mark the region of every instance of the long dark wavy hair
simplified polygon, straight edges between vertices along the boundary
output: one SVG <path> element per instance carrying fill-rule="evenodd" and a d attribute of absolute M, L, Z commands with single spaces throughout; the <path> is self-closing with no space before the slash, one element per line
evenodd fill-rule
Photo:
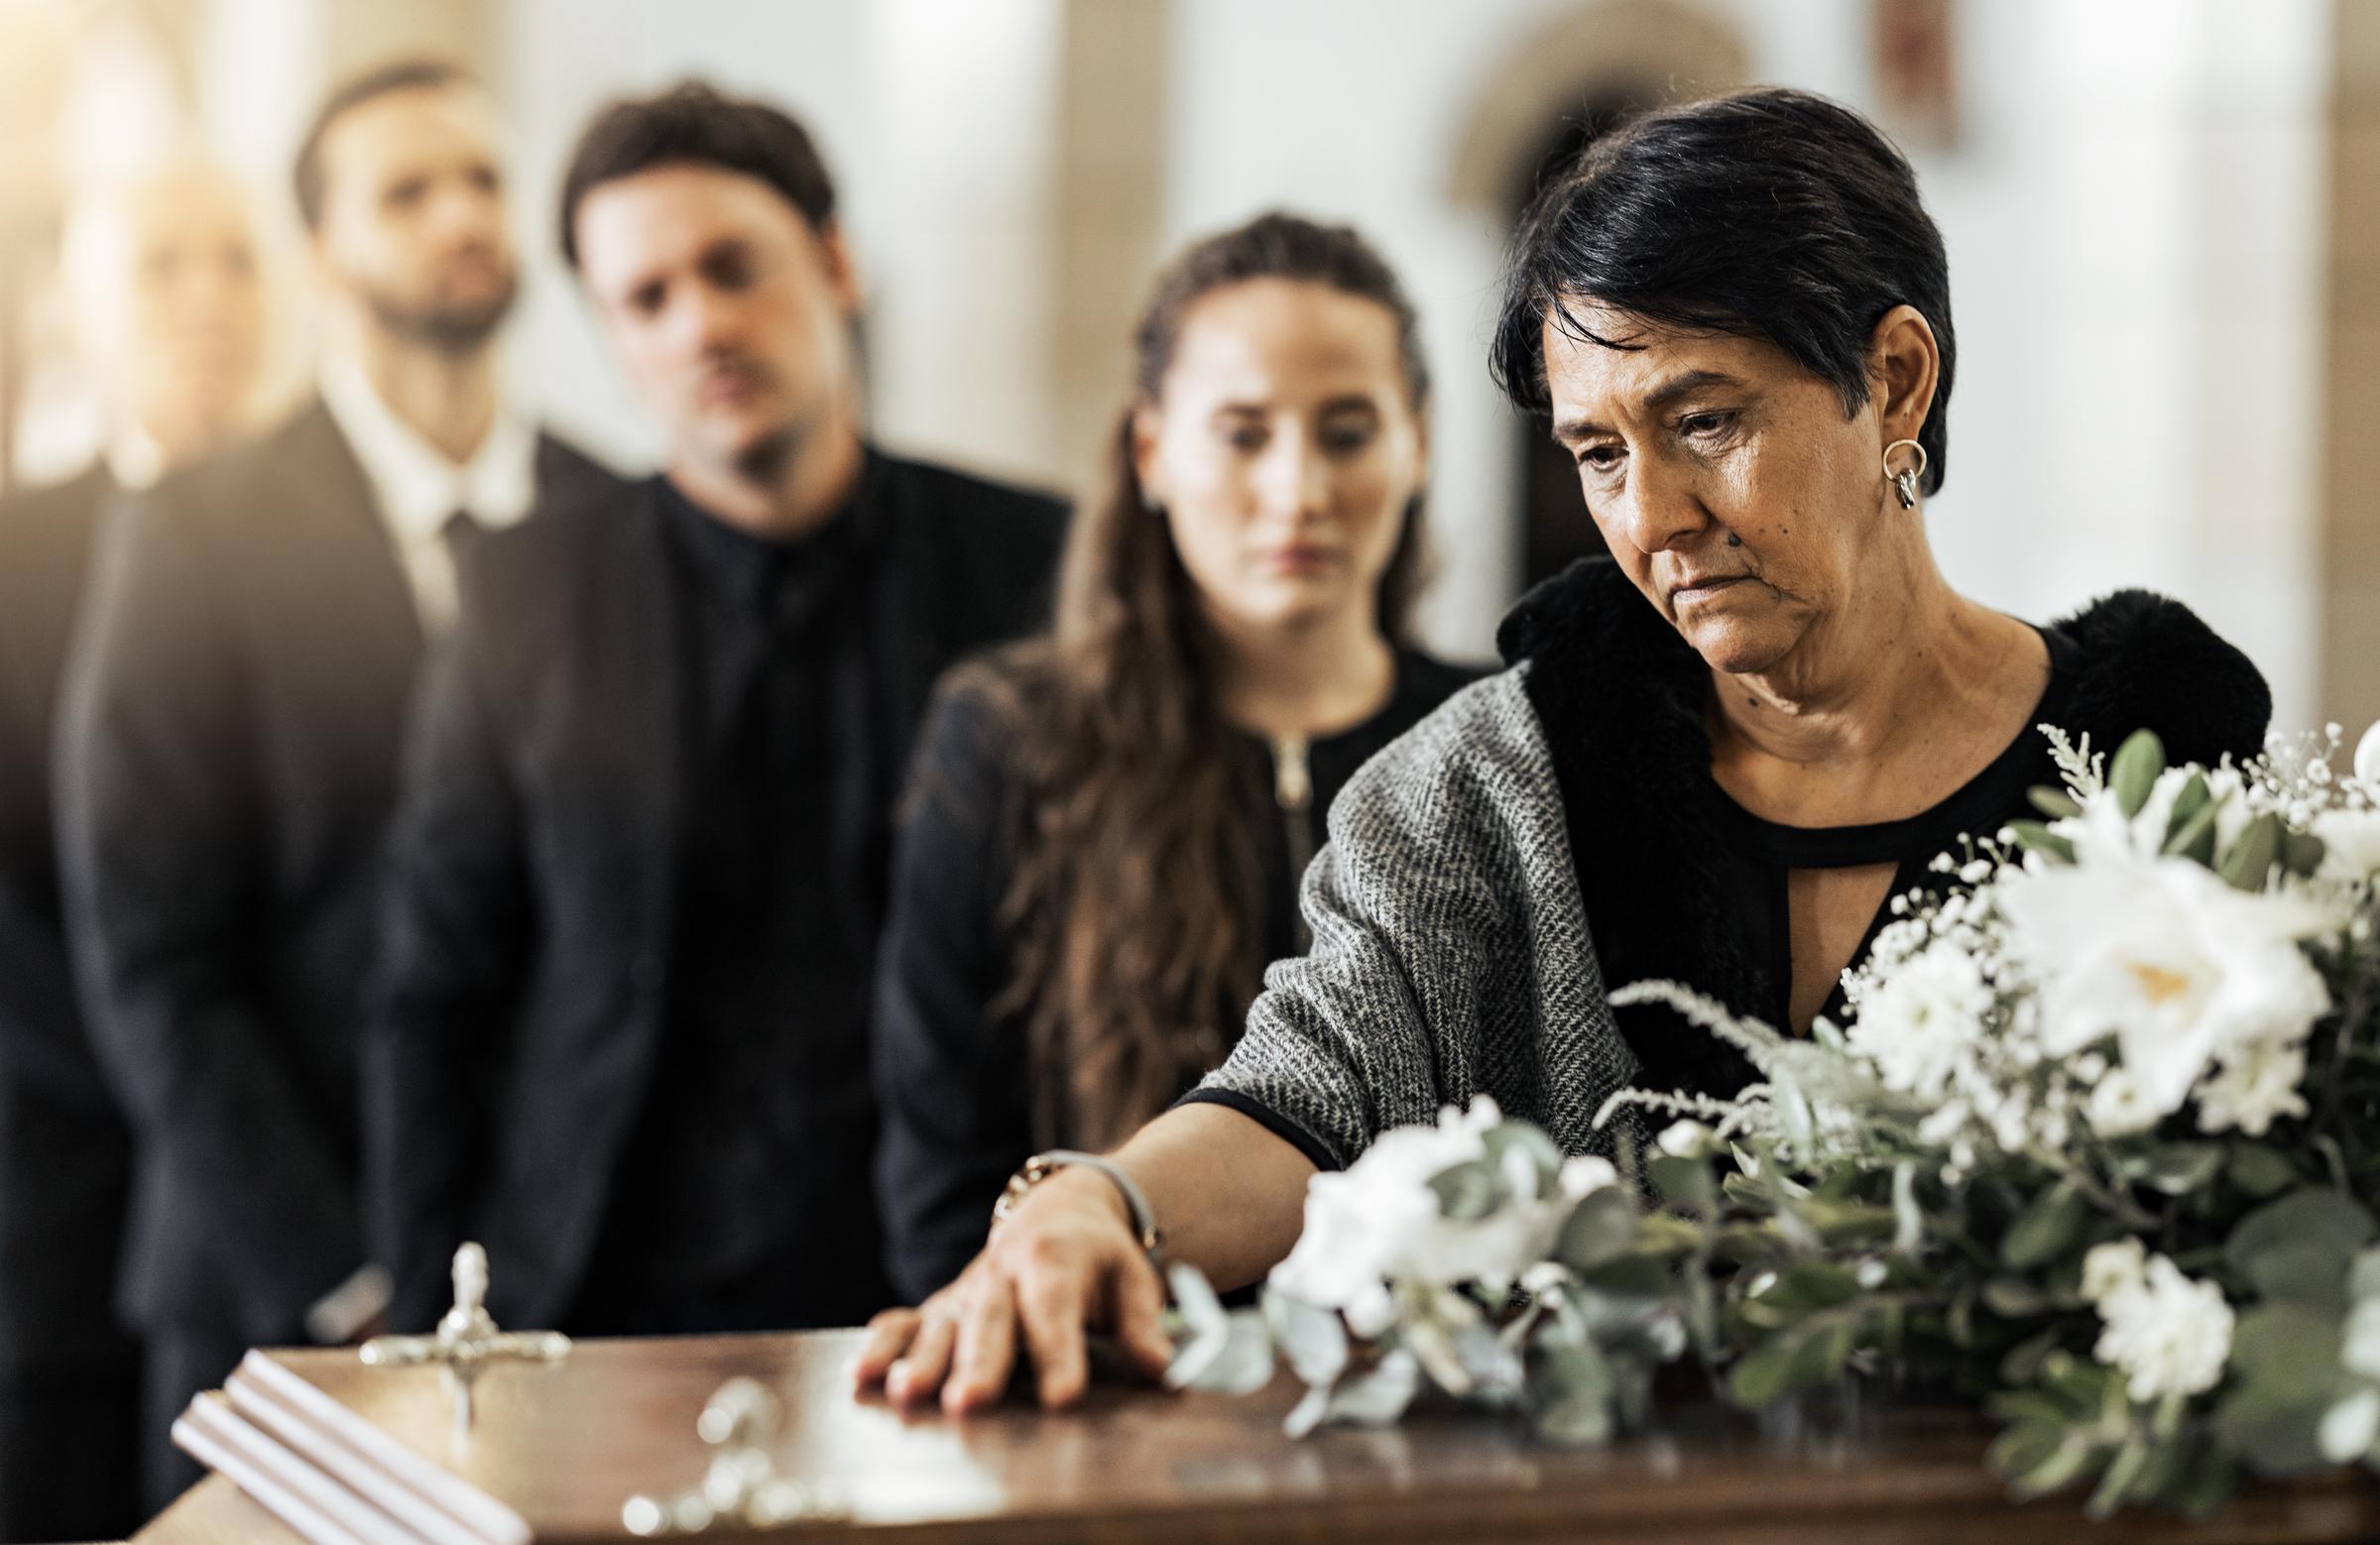
<path fill-rule="evenodd" d="M 975 666 L 966 678 L 1004 708 L 1023 798 L 1012 813 L 1017 861 L 998 917 L 1014 966 L 995 1013 L 1023 1018 L 1037 1141 L 1106 1147 L 1122 1140 L 1221 1058 L 1258 988 L 1263 967 L 1258 858 L 1233 785 L 1232 736 L 1216 705 L 1214 643 L 1165 519 L 1146 505 L 1132 445 L 1135 413 L 1156 405 L 1188 311 L 1207 295 L 1262 278 L 1315 284 L 1380 304 L 1395 320 L 1403 372 L 1417 416 L 1430 393 L 1413 308 L 1390 268 L 1357 232 L 1275 212 L 1196 242 L 1161 272 L 1135 332 L 1133 396 L 1116 424 L 1103 488 L 1077 507 L 1062 559 L 1052 632 Z M 1421 498 L 1409 506 L 1378 595 L 1378 626 L 1391 643 L 1404 643 L 1424 561 Z"/>

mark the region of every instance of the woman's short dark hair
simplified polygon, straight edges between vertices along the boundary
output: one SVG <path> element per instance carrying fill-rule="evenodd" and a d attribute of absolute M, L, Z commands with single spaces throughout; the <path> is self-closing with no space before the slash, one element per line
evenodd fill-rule
<path fill-rule="evenodd" d="M 1583 301 L 1605 305 L 1657 323 L 1766 338 L 1838 390 L 1847 416 L 1869 398 L 1868 348 L 1875 324 L 1897 303 L 1913 305 L 1930 323 L 1940 350 L 1939 380 L 1928 416 L 1916 436 L 1927 452 L 1926 492 L 1939 489 L 1947 467 L 1947 415 L 1956 355 L 1945 244 L 1921 202 L 1910 164 L 1871 123 L 1847 108 L 1803 90 L 1761 89 L 1656 110 L 1598 138 L 1539 193 L 1516 231 L 1490 363 L 1499 387 L 1526 412 L 1549 412 L 1542 330 L 1548 318 L 1578 338 L 1622 347 L 1590 331 L 1575 313 Z"/>
<path fill-rule="evenodd" d="M 560 204 L 560 249 L 574 270 L 579 260 L 574 227 L 577 208 L 595 187 L 662 165 L 687 164 L 712 167 L 753 177 L 774 188 L 817 232 L 832 225 L 836 205 L 833 182 L 808 131 L 790 115 L 764 102 L 727 96 L 705 83 L 689 80 L 649 98 L 616 101 L 600 112 L 581 137 L 563 180 Z"/>

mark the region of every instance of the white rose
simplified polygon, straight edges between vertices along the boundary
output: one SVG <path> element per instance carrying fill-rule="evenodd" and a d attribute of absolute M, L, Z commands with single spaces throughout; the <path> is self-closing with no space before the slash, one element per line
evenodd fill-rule
<path fill-rule="evenodd" d="M 2290 892 L 2242 892 L 2189 861 L 2119 856 L 2026 874 L 2003 885 L 1999 899 L 2019 961 L 2042 983 L 2042 1037 L 2050 1054 L 2069 1057 L 2111 1035 L 2119 1042 L 2122 1069 L 2136 1081 L 2151 1113 L 2160 1118 L 2178 1109 L 2222 1049 L 2251 1039 L 2299 1040 L 2328 1006 L 2328 993 L 2299 943 L 2338 924 L 2339 918 L 2310 899 Z"/>
<path fill-rule="evenodd" d="M 1317 1173 L 1309 1182 L 1303 1231 L 1292 1252 L 1272 1270 L 1269 1281 L 1286 1295 L 1320 1308 L 1341 1309 L 1373 1297 L 1401 1255 L 1405 1239 L 1440 1219 L 1440 1204 L 1428 1181 L 1451 1167 L 1484 1157 L 1483 1131 L 1498 1118 L 1491 1102 L 1464 1117 L 1445 1110 L 1438 1125 L 1401 1128 L 1383 1133 L 1345 1171 Z"/>
<path fill-rule="evenodd" d="M 1402 1128 L 1383 1133 L 1344 1172 L 1317 1174 L 1309 1183 L 1304 1230 L 1294 1249 L 1270 1273 L 1270 1285 L 1300 1302 L 1345 1311 L 1357 1335 L 1377 1335 L 1393 1319 L 1393 1309 L 1383 1281 L 1439 1286 L 1475 1281 L 1501 1288 L 1544 1259 L 1579 1197 L 1618 1178 L 1608 1161 L 1587 1156 L 1566 1161 L 1552 1195 L 1536 1198 L 1534 1163 L 1518 1149 L 1507 1150 L 1508 1199 L 1483 1219 L 1450 1220 L 1430 1182 L 1449 1168 L 1486 1157 L 1484 1134 L 1502 1121 L 1494 1103 L 1482 1097 L 1466 1113 L 1444 1110 L 1437 1126 Z"/>
<path fill-rule="evenodd" d="M 2098 1362 L 2126 1372 L 2128 1393 L 2135 1402 L 2148 1402 L 2170 1394 L 2188 1397 L 2207 1390 L 2220 1380 L 2230 1348 L 2235 1316 L 2215 1283 L 2189 1279 L 2166 1255 L 2148 1257 L 2141 1278 L 2112 1286 L 2097 1302 L 2105 1326 L 2093 1352 Z"/>
<path fill-rule="evenodd" d="M 2359 741 L 2353 758 L 2352 767 L 2357 779 L 2376 791 L 2380 791 L 2380 721 L 2376 721 L 2366 731 Z"/>

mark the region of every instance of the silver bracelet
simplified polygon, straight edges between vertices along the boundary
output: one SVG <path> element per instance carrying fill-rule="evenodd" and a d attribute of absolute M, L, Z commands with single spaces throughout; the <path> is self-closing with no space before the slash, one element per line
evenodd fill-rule
<path fill-rule="evenodd" d="M 1107 1158 L 1078 1150 L 1054 1149 L 1032 1155 L 1010 1179 L 994 1209 L 994 1222 L 1006 1221 L 1029 1191 L 1064 1167 L 1086 1167 L 1100 1172 L 1117 1188 L 1127 1205 L 1134 1235 L 1142 1250 L 1154 1260 L 1162 1253 L 1163 1238 L 1144 1193 L 1121 1167 Z"/>

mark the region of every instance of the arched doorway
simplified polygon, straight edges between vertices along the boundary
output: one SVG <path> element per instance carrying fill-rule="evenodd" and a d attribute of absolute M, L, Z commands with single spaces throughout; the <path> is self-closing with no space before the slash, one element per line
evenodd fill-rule
<path fill-rule="evenodd" d="M 1592 140 L 1648 107 L 1733 90 L 1747 79 L 1745 50 L 1733 31 L 1702 12 L 1664 0 L 1609 0 L 1579 6 L 1527 40 L 1490 78 L 1495 83 L 1473 116 L 1455 161 L 1451 198 L 1491 217 L 1507 231 L 1545 180 L 1569 166 Z M 1584 507 L 1575 469 L 1536 419 L 1515 413 L 1511 434 L 1515 495 L 1517 585 L 1523 590 L 1604 546 Z"/>

